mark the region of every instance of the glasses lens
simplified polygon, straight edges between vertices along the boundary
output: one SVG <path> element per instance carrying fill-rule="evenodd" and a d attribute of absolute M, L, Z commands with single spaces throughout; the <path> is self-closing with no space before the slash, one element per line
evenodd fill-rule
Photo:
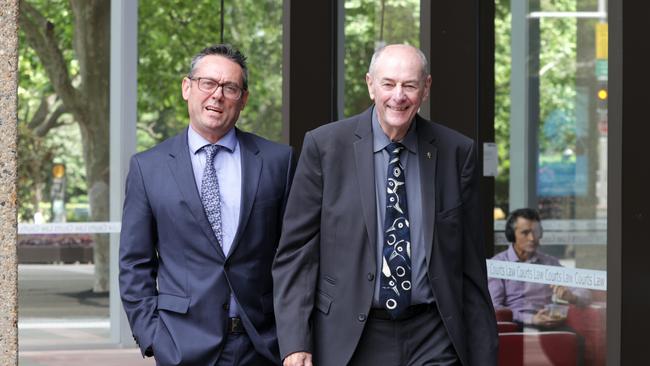
<path fill-rule="evenodd" d="M 232 99 L 238 99 L 241 95 L 241 89 L 234 85 L 229 84 L 225 84 L 224 86 L 223 84 L 223 92 L 225 97 Z"/>
<path fill-rule="evenodd" d="M 197 78 L 197 83 L 200 90 L 207 93 L 214 93 L 221 85 L 223 95 L 229 99 L 239 99 L 242 94 L 242 90 L 236 85 L 228 83 L 224 84 L 220 84 L 216 81 L 208 78 Z"/>
<path fill-rule="evenodd" d="M 202 78 L 198 78 L 198 86 L 202 91 L 210 93 L 214 91 L 219 85 L 217 82 L 211 79 Z"/>

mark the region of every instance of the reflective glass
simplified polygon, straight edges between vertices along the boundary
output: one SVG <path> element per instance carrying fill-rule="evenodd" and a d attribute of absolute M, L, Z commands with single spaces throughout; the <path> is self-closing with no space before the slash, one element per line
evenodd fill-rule
<path fill-rule="evenodd" d="M 508 356 L 542 360 L 549 364 L 559 364 L 565 356 L 570 360 L 583 359 L 585 365 L 605 365 L 605 317 L 607 302 L 607 78 L 607 16 L 605 2 L 567 0 L 531 1 L 522 2 L 496 1 L 495 38 L 495 129 L 499 155 L 499 174 L 496 179 L 495 200 L 495 240 L 497 257 L 487 262 L 491 294 L 504 322 L 513 322 L 522 335 L 510 336 L 500 335 Z M 506 229 L 508 213 L 520 208 L 533 208 L 540 214 L 540 237 L 529 236 L 521 245 L 539 245 L 528 256 L 514 244 L 526 221 L 512 221 L 511 232 Z M 550 330 L 568 332 L 565 336 L 551 337 Z M 501 330 L 510 329 L 503 322 Z"/>
<path fill-rule="evenodd" d="M 387 0 L 383 1 L 367 0 L 345 0 L 345 43 L 344 66 L 345 70 L 344 91 L 344 116 L 350 116 L 361 112 L 371 105 L 365 80 L 371 57 L 375 50 L 382 45 L 396 43 L 407 43 L 419 47 L 419 28 L 420 0 Z"/>

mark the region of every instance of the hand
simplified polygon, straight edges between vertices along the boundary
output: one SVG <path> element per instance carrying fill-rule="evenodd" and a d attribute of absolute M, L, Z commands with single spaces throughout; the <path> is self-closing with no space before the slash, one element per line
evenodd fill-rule
<path fill-rule="evenodd" d="M 568 302 L 568 303 L 575 304 L 577 301 L 577 296 L 572 293 L 569 289 L 563 286 L 561 286 L 553 285 L 552 288 L 554 297 Z"/>
<path fill-rule="evenodd" d="M 540 309 L 533 317 L 531 322 L 535 325 L 545 327 L 554 327 L 559 325 L 563 323 L 564 319 L 560 319 L 552 318 L 549 313 L 546 309 Z"/>
<path fill-rule="evenodd" d="M 296 352 L 291 354 L 284 359 L 283 366 L 313 366 L 312 361 L 312 357 L 311 353 L 303 352 Z"/>

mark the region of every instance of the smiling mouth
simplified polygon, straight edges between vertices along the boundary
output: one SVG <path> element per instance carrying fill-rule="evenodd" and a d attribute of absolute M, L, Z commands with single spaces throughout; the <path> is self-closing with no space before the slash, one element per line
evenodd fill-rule
<path fill-rule="evenodd" d="M 404 106 L 400 107 L 396 106 L 388 106 L 389 109 L 398 112 L 402 112 L 408 109 L 408 106 Z"/>
<path fill-rule="evenodd" d="M 213 106 L 209 106 L 211 105 L 207 106 L 204 108 L 208 111 L 218 113 L 222 113 L 223 111 L 223 109 Z"/>

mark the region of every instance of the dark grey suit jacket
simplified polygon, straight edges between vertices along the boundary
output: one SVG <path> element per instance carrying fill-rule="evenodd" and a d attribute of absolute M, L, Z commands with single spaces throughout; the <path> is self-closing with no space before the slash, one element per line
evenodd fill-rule
<path fill-rule="evenodd" d="M 293 171 L 291 148 L 236 130 L 240 146 L 242 171 L 241 210 L 238 229 L 230 253 L 226 256 L 217 241 L 205 214 L 195 182 L 187 140 L 187 129 L 147 151 L 133 155 L 127 180 L 120 244 L 120 294 L 134 335 L 143 353 L 152 346 L 158 365 L 214 365 L 219 357 L 226 335 L 230 291 L 235 294 L 243 324 L 257 351 L 276 363 L 280 362 L 273 314 L 271 266 L 280 235 L 281 223 Z"/>
<path fill-rule="evenodd" d="M 376 267 L 376 200 L 373 165 L 371 113 L 371 109 L 359 115 L 320 127 L 306 134 L 303 147 L 286 210 L 282 235 L 273 268 L 275 310 L 282 358 L 293 352 L 302 351 L 312 352 L 315 366 L 340 366 L 348 363 L 359 341 L 372 304 Z M 423 208 L 428 276 L 438 309 L 450 338 L 463 365 L 496 365 L 498 339 L 495 316 L 487 288 L 486 269 L 480 217 L 475 145 L 472 140 L 452 130 L 417 116 L 418 155 L 424 204 Z"/>

